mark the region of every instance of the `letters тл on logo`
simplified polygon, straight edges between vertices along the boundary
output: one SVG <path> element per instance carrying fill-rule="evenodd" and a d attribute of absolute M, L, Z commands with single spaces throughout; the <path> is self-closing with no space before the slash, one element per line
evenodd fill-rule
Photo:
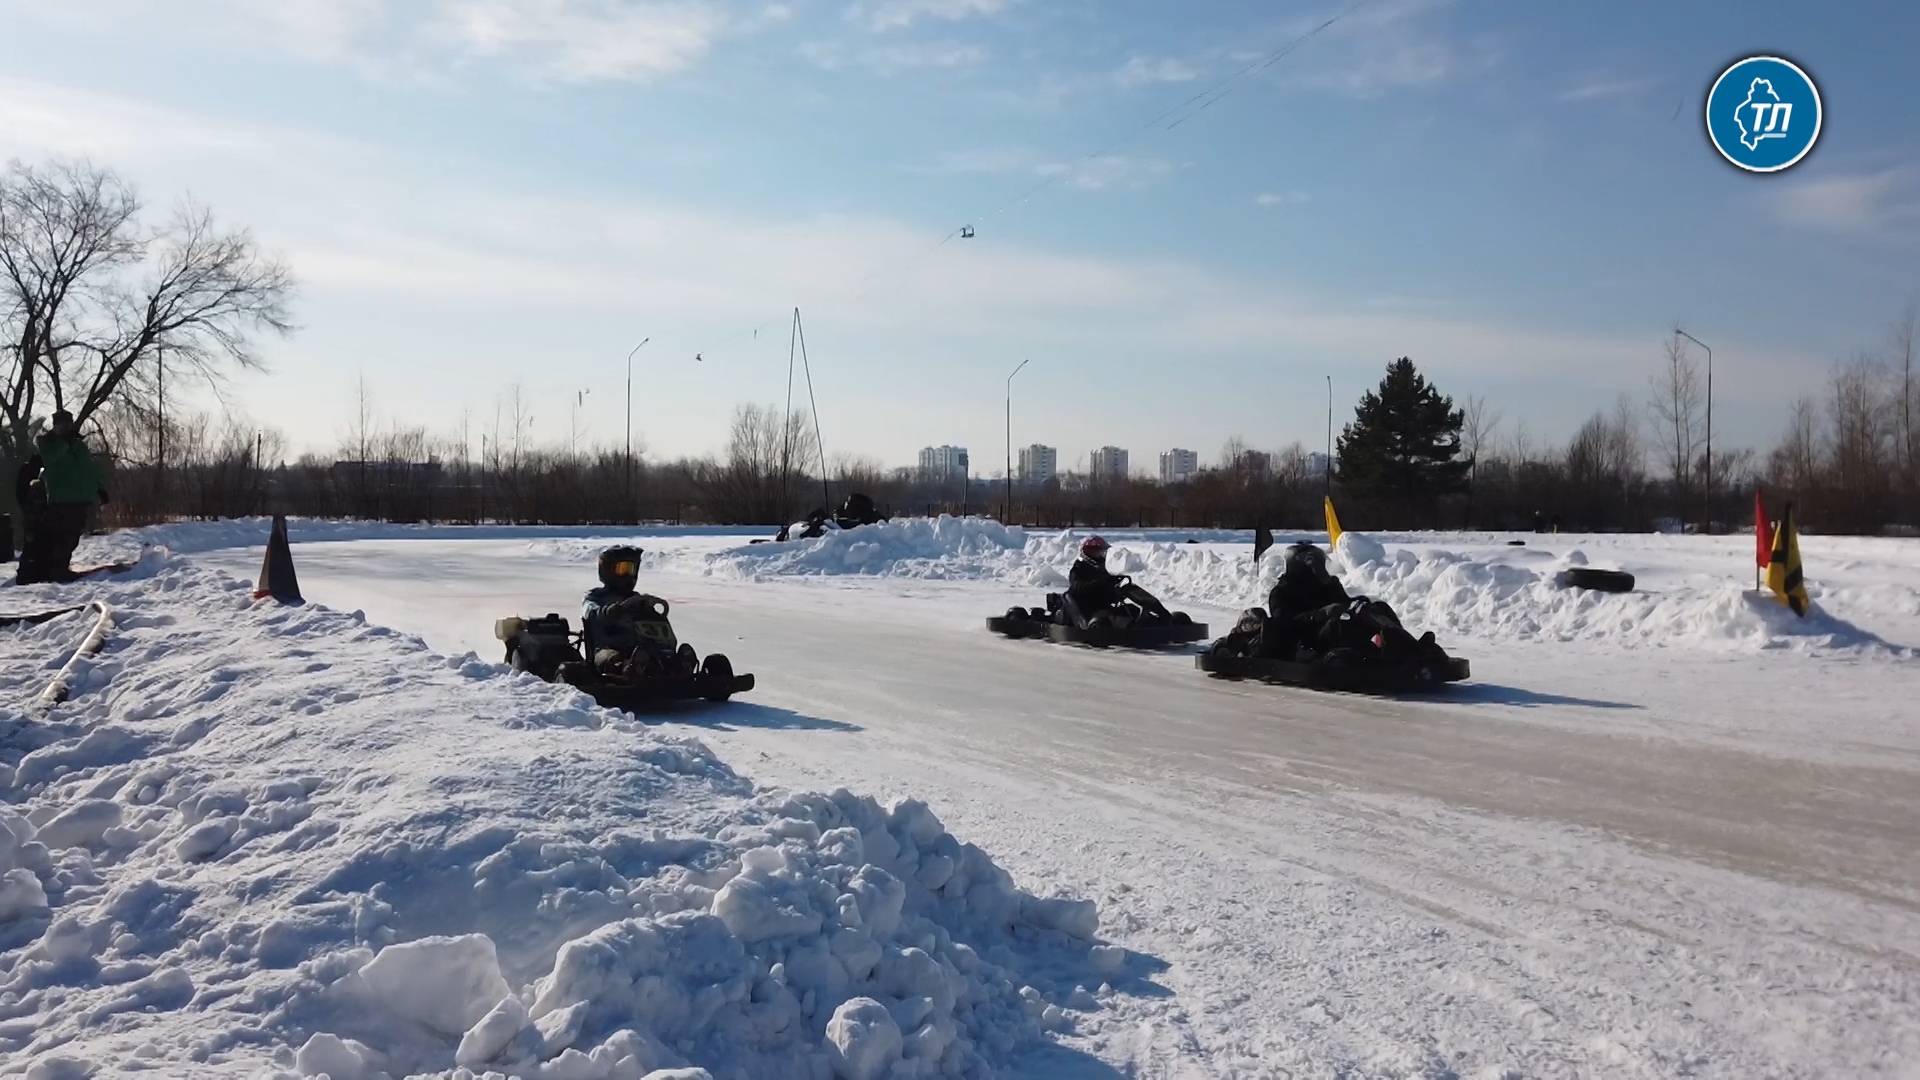
<path fill-rule="evenodd" d="M 1820 94 L 1810 75 L 1793 62 L 1777 56 L 1753 56 L 1737 61 L 1720 74 L 1708 92 L 1705 109 L 1706 130 L 1713 145 L 1731 164 L 1748 171 L 1767 173 L 1782 171 L 1804 158 L 1817 140 L 1823 120 Z"/>

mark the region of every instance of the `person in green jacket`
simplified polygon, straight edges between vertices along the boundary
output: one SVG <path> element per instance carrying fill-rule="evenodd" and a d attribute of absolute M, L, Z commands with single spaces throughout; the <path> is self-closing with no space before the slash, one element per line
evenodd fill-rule
<path fill-rule="evenodd" d="M 41 471 L 33 484 L 42 507 L 33 517 L 27 545 L 33 559 L 22 562 L 22 583 L 26 583 L 30 565 L 33 581 L 69 581 L 75 579 L 69 562 L 87 526 L 89 515 L 95 505 L 108 501 L 103 468 L 92 455 L 70 412 L 63 409 L 54 413 L 48 430 L 35 441 Z"/>

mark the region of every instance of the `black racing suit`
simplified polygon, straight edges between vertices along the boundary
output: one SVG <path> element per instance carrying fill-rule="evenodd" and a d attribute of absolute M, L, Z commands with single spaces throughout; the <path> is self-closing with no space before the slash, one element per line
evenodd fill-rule
<path fill-rule="evenodd" d="M 1295 658 L 1303 649 L 1310 655 L 1321 656 L 1339 649 L 1355 649 L 1368 656 L 1406 656 L 1424 647 L 1406 631 L 1390 605 L 1361 596 L 1350 596 L 1337 579 L 1327 575 L 1283 573 L 1268 597 L 1268 617 L 1257 651 L 1262 655 Z"/>
<path fill-rule="evenodd" d="M 1317 653 L 1334 647 L 1326 638 L 1328 629 L 1350 605 L 1352 599 L 1338 580 L 1332 576 L 1301 573 L 1283 573 L 1268 595 L 1268 622 L 1262 637 L 1260 652 L 1264 655 L 1290 658 L 1303 645 Z"/>
<path fill-rule="evenodd" d="M 592 655 L 588 658 L 599 671 L 633 673 L 637 665 L 644 668 L 648 660 L 664 662 L 679 658 L 678 644 L 667 621 L 653 614 L 652 609 L 659 599 L 632 589 L 603 585 L 590 590 L 583 601 L 582 619 L 591 643 Z"/>
<path fill-rule="evenodd" d="M 1123 578 L 1108 571 L 1102 563 L 1083 557 L 1073 564 L 1069 572 L 1069 583 L 1064 605 L 1069 621 L 1083 630 L 1093 618 L 1121 603 L 1123 599 Z"/>

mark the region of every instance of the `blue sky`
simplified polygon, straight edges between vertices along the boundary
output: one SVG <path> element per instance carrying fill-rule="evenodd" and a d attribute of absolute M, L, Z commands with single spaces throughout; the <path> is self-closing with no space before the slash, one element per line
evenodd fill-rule
<path fill-rule="evenodd" d="M 1213 457 L 1229 434 L 1268 448 L 1321 438 L 1327 374 L 1342 414 L 1392 357 L 1408 354 L 1449 394 L 1482 394 L 1537 442 L 1556 441 L 1623 392 L 1640 397 L 1675 321 L 1716 347 L 1716 444 L 1769 446 L 1793 396 L 1816 389 L 1833 363 L 1877 346 L 1920 283 L 1920 120 L 1909 85 L 1920 16 L 1910 5 L 1642 4 L 1372 0 L 1363 4 L 994 0 L 332 0 L 0 3 L 0 158 L 87 156 L 125 172 L 159 212 L 187 191 L 285 257 L 302 283 L 296 337 L 266 345 L 272 372 L 233 381 L 229 406 L 287 431 L 297 448 L 330 449 L 346 430 L 358 377 L 387 417 L 447 435 L 467 412 L 475 442 L 515 383 L 532 405 L 536 440 L 621 441 L 625 355 L 640 338 L 634 425 L 654 456 L 717 450 L 734 403 L 784 394 L 789 310 L 803 308 L 827 448 L 905 464 L 924 443 L 968 444 L 983 474 L 999 461 L 1006 373 L 1031 356 L 1016 385 L 1014 439 L 1059 445 L 1064 466 L 1109 441 L 1131 448 L 1137 468 L 1173 444 Z M 1828 114 L 1819 147 L 1793 171 L 1763 178 L 1734 171 L 1705 143 L 1699 113 L 1709 82 L 1734 57 L 1771 50 L 1794 57 L 1819 79 Z M 1345 17 L 1201 111 L 1181 105 L 1344 9 Z"/>

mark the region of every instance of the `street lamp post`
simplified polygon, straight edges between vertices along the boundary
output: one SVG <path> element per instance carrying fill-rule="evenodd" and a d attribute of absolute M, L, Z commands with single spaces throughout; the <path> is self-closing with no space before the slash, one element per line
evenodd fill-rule
<path fill-rule="evenodd" d="M 1328 416 L 1326 428 L 1326 439 L 1325 458 L 1323 465 L 1325 492 L 1325 497 L 1330 500 L 1331 489 L 1332 445 L 1333 407 L 1333 390 L 1331 382 L 1331 376 L 1327 374 L 1326 379 L 1328 390 Z"/>
<path fill-rule="evenodd" d="M 632 362 L 636 353 L 650 341 L 650 336 L 644 339 L 631 350 L 627 359 L 626 394 L 625 475 L 624 479 L 626 508 L 630 515 L 633 509 L 632 496 L 632 482 L 633 464 L 631 444 L 632 394 Z"/>
<path fill-rule="evenodd" d="M 1704 493 L 1705 509 L 1703 528 L 1711 535 L 1712 499 L 1712 393 L 1713 379 L 1712 348 L 1677 326 L 1674 333 L 1698 345 L 1705 350 L 1707 357 L 1706 400 L 1706 437 Z"/>
<path fill-rule="evenodd" d="M 1007 525 L 1010 514 L 1012 475 L 1011 432 L 1011 384 L 1015 375 L 1030 362 L 1030 357 L 1023 360 L 1009 375 L 1006 382 L 1006 466 L 1003 503 L 1002 523 Z"/>

